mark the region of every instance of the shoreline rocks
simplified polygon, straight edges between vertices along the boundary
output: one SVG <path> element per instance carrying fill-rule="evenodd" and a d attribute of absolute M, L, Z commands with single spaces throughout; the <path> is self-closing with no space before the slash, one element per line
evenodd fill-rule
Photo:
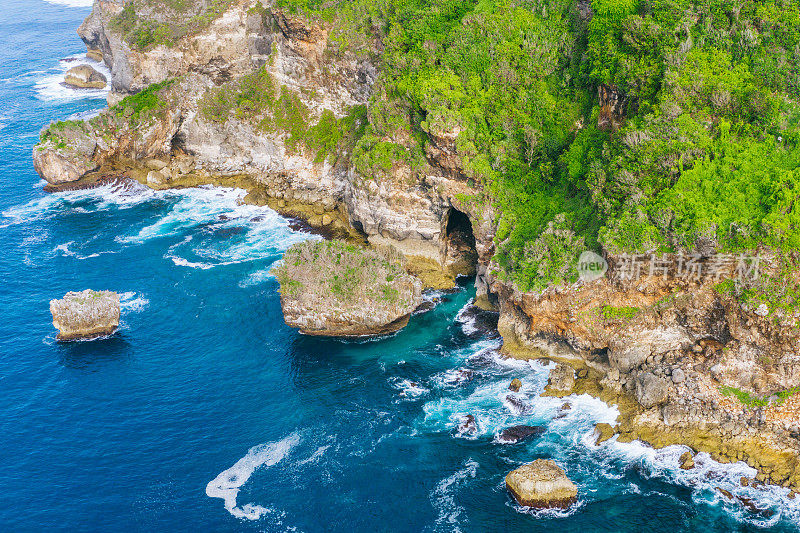
<path fill-rule="evenodd" d="M 68 70 L 65 75 L 64 83 L 70 86 L 78 88 L 87 88 L 102 89 L 106 87 L 107 83 L 106 77 L 95 69 L 88 65 L 79 65 Z"/>
<path fill-rule="evenodd" d="M 505 479 L 507 488 L 520 505 L 539 508 L 567 508 L 577 500 L 577 487 L 566 475 L 564 471 L 552 460 L 537 459 L 510 472 Z"/>
<path fill-rule="evenodd" d="M 53 324 L 59 331 L 56 338 L 60 341 L 66 341 L 84 339 L 92 339 L 113 334 L 119 326 L 120 312 L 120 299 L 117 293 L 110 291 L 100 291 L 86 290 L 81 292 L 69 292 L 60 300 L 56 299 L 50 301 L 50 308 L 53 319 Z"/>

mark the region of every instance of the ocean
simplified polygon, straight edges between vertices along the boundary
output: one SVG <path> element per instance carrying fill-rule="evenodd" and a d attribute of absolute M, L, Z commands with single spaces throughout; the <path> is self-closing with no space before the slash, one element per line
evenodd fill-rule
<path fill-rule="evenodd" d="M 548 364 L 504 360 L 498 353 L 499 339 L 469 305 L 474 292 L 468 279 L 454 292 L 428 294 L 437 304 L 433 310 L 413 317 L 407 329 L 389 338 L 347 342 L 304 337 L 283 324 L 275 280 L 269 270 L 291 244 L 312 237 L 270 209 L 238 204 L 245 191 L 207 188 L 157 192 L 135 185 L 110 185 L 91 190 L 47 195 L 31 164 L 31 151 L 42 127 L 57 119 L 88 117 L 105 106 L 105 90 L 74 91 L 59 84 L 65 70 L 86 59 L 75 30 L 92 7 L 89 0 L 6 0 L 0 12 L 0 309 L 0 462 L 3 466 L 0 531 L 550 531 L 567 532 L 796 531 L 800 522 L 800 501 L 788 502 L 785 489 L 740 488 L 739 478 L 756 474 L 745 464 L 721 465 L 700 453 L 694 471 L 678 469 L 679 445 L 658 451 L 638 443 L 593 445 L 594 423 L 615 421 L 617 410 L 587 396 L 558 399 L 540 397 L 549 371 Z M 122 295 L 122 325 L 115 336 L 91 342 L 56 343 L 48 301 L 85 288 L 115 290 Z M 537 458 L 554 458 L 579 487 L 579 502 L 567 511 L 533 511 L 517 506 L 505 490 L 504 477 L 514 467 Z M 542 435 L 514 446 L 496 441 L 502 428 L 520 424 L 544 426 Z M 715 487 L 735 492 L 776 513 L 757 516 L 724 499 Z M 454 428 L 466 413 L 476 417 L 478 434 L 459 437 Z M 509 399 L 508 382 L 520 377 L 523 389 Z"/>

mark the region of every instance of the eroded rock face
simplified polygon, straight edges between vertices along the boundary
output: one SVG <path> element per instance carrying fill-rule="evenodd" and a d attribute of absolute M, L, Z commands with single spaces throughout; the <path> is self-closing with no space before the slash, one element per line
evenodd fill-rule
<path fill-rule="evenodd" d="M 520 505 L 541 508 L 567 508 L 577 500 L 577 487 L 566 475 L 564 471 L 552 460 L 537 459 L 536 461 L 524 465 L 510 472 L 505 479 L 507 488 Z"/>
<path fill-rule="evenodd" d="M 306 242 L 295 245 L 287 251 L 282 263 L 274 272 L 280 283 L 281 305 L 287 325 L 297 328 L 304 334 L 320 336 L 345 337 L 371 336 L 392 333 L 406 326 L 412 313 L 422 303 L 422 284 L 420 280 L 406 273 L 401 256 L 394 250 L 375 251 L 335 241 Z"/>
<path fill-rule="evenodd" d="M 567 393 L 571 392 L 575 384 L 575 370 L 570 366 L 565 364 L 559 363 L 551 371 L 549 376 L 548 385 L 550 389 L 556 392 L 562 392 Z"/>
<path fill-rule="evenodd" d="M 120 302 L 118 293 L 107 291 L 100 291 L 86 290 L 81 292 L 69 292 L 61 300 L 51 300 L 50 307 L 54 325 L 59 331 L 57 338 L 63 341 L 82 339 L 91 339 L 113 334 L 119 326 L 120 312 Z"/>
<path fill-rule="evenodd" d="M 80 65 L 70 69 L 66 72 L 64 82 L 68 85 L 79 88 L 92 88 L 101 89 L 106 87 L 107 81 L 106 77 L 95 69 L 88 65 Z"/>

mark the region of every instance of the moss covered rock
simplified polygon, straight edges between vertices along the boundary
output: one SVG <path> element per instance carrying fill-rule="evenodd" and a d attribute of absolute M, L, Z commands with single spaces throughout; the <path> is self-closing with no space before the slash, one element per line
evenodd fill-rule
<path fill-rule="evenodd" d="M 345 337 L 378 335 L 395 332 L 407 325 L 410 315 L 422 302 L 422 282 L 406 272 L 401 255 L 393 249 L 367 249 L 340 241 L 307 241 L 295 245 L 288 250 L 281 265 L 275 268 L 274 272 L 280 283 L 281 303 L 286 323 L 309 335 Z"/>

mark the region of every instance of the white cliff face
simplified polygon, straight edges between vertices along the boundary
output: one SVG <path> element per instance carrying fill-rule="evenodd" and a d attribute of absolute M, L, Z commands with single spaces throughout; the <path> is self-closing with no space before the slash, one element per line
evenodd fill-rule
<path fill-rule="evenodd" d="M 258 121 L 232 112 L 222 120 L 203 113 L 203 98 L 212 91 L 235 89 L 237 81 L 264 68 L 277 92 L 286 91 L 297 97 L 307 113 L 308 126 L 315 124 L 326 111 L 341 120 L 356 106 L 368 104 L 377 75 L 377 58 L 381 46 L 376 38 L 372 56 L 340 50 L 328 38 L 329 28 L 274 10 L 257 8 L 257 0 L 235 2 L 206 28 L 180 39 L 172 46 L 161 45 L 140 50 L 134 49 L 119 36 L 111 20 L 123 10 L 122 0 L 99 0 L 78 32 L 90 49 L 99 49 L 112 72 L 112 104 L 155 83 L 175 80 L 158 94 L 164 104 L 144 118 L 130 119 L 129 102 L 123 102 L 89 124 L 82 139 L 77 137 L 64 151 L 54 143 L 41 144 L 35 155 L 40 173 L 50 183 L 69 183 L 94 170 L 122 160 L 144 161 L 155 156 L 166 161 L 188 155 L 193 163 L 189 171 L 201 169 L 212 176 L 247 175 L 259 183 L 267 197 L 283 202 L 318 206 L 327 212 L 340 207 L 354 227 L 364 232 L 373 244 L 392 244 L 408 255 L 421 257 L 443 264 L 447 261 L 446 222 L 451 206 L 463 210 L 477 222 L 476 210 L 459 204 L 456 196 L 474 194 L 461 173 L 451 144 L 440 138 L 437 150 L 427 154 L 429 165 L 421 179 L 399 164 L 388 176 L 363 176 L 350 166 L 348 153 L 339 153 L 322 161 L 308 150 L 287 145 L 288 132 L 259 126 Z M 478 239 L 482 257 L 488 262 L 491 238 Z M 474 232 L 490 234 L 490 224 L 475 225 Z M 167 187 L 174 164 L 157 184 Z M 76 154 L 69 149 L 83 146 Z"/>

